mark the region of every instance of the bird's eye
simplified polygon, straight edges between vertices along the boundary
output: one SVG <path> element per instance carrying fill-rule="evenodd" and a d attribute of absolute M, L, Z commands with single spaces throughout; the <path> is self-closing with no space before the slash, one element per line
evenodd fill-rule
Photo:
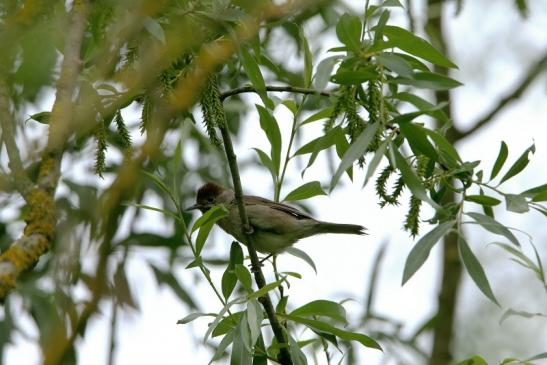
<path fill-rule="evenodd" d="M 213 203 L 214 202 L 214 198 L 213 197 L 209 197 L 208 199 L 207 197 L 207 202 L 209 203 Z"/>

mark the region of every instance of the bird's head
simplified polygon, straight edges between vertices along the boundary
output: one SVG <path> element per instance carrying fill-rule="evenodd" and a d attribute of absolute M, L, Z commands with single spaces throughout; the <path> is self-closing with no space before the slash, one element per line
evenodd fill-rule
<path fill-rule="evenodd" d="M 185 209 L 188 210 L 198 209 L 202 212 L 206 212 L 214 206 L 218 204 L 224 203 L 228 203 L 233 200 L 233 191 L 211 182 L 209 182 L 200 187 L 197 193 L 196 204 Z"/>

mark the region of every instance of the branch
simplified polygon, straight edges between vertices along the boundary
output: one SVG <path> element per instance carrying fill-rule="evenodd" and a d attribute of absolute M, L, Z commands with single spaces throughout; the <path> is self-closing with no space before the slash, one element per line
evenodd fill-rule
<path fill-rule="evenodd" d="M 72 115 L 72 98 L 80 66 L 80 52 L 86 23 L 87 9 L 87 0 L 76 0 L 71 11 L 71 23 L 68 29 L 63 61 L 57 87 L 56 99 L 53 107 L 48 140 L 48 144 L 42 156 L 38 179 L 38 185 L 31 189 L 26 198 L 30 209 L 26 220 L 27 224 L 24 230 L 23 237 L 13 243 L 9 248 L 0 255 L 0 301 L 4 300 L 9 290 L 15 287 L 16 280 L 20 273 L 25 271 L 34 266 L 43 253 L 47 251 L 54 236 L 56 223 L 54 195 L 58 180 L 64 142 Z"/>
<path fill-rule="evenodd" d="M 11 174 L 14 181 L 14 186 L 20 194 L 25 198 L 29 192 L 32 186 L 32 182 L 25 172 L 19 153 L 19 149 L 15 139 L 15 132 L 14 128 L 15 122 L 12 113 L 10 113 L 9 96 L 8 88 L 4 79 L 0 79 L 0 125 L 2 128 L 2 139 L 4 142 L 9 159 L 9 166 L 11 170 Z"/>
<path fill-rule="evenodd" d="M 219 128 L 221 132 L 225 148 L 226 156 L 228 161 L 234 187 L 235 198 L 243 228 L 245 243 L 248 249 L 255 280 L 259 289 L 267 285 L 261 269 L 261 265 L 251 236 L 252 231 L 246 211 L 243 199 L 242 187 L 237 164 L 237 158 L 234 152 L 231 138 L 227 129 L 226 123 L 220 123 Z M 280 346 L 279 362 L 284 365 L 292 364 L 290 354 L 286 346 L 287 340 L 283 329 L 276 316 L 272 302 L 268 294 L 266 294 L 259 299 L 265 310 L 269 320 L 276 339 Z"/>
<path fill-rule="evenodd" d="M 506 96 L 499 100 L 498 104 L 494 107 L 473 125 L 473 127 L 468 130 L 461 132 L 461 131 L 456 134 L 458 140 L 465 138 L 487 125 L 508 105 L 513 101 L 521 97 L 523 94 L 533 83 L 547 68 L 547 53 L 546 51 L 541 59 L 540 59 L 529 68 L 527 72 L 518 85 L 511 93 L 506 94 Z"/>
<path fill-rule="evenodd" d="M 266 91 L 283 92 L 287 92 L 304 94 L 309 95 L 319 95 L 328 97 L 332 94 L 327 91 L 320 92 L 316 90 L 307 88 L 290 86 L 266 86 Z M 252 86 L 246 86 L 227 91 L 220 94 L 221 101 L 223 101 L 227 98 L 238 94 L 245 93 L 258 93 L 258 90 Z"/>

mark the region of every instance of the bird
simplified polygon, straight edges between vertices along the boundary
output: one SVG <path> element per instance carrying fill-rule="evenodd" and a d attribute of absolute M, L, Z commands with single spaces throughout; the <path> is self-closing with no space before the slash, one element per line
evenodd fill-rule
<path fill-rule="evenodd" d="M 365 235 L 366 228 L 360 225 L 334 223 L 321 221 L 291 206 L 260 197 L 244 195 L 243 200 L 252 230 L 251 237 L 253 245 L 257 251 L 269 255 L 281 253 L 301 239 L 315 235 L 327 233 Z M 240 242 L 246 244 L 245 236 L 242 226 L 234 191 L 212 182 L 207 182 L 197 190 L 196 203 L 185 210 L 192 210 L 199 209 L 203 214 L 218 204 L 222 204 L 228 209 L 228 215 L 216 222 L 221 228 Z"/>

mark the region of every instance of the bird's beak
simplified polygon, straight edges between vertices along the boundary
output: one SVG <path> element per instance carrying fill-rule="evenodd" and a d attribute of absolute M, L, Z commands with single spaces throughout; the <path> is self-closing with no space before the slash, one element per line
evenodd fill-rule
<path fill-rule="evenodd" d="M 193 205 L 184 209 L 186 211 L 194 210 L 203 208 L 203 206 L 197 203 Z"/>

